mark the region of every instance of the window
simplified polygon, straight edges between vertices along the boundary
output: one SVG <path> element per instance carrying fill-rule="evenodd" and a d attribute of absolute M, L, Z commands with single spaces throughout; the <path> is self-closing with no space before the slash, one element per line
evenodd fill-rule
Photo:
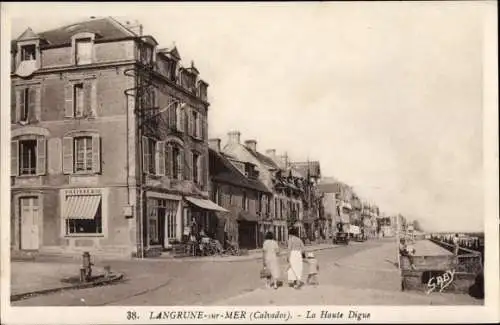
<path fill-rule="evenodd" d="M 36 60 L 36 45 L 34 44 L 30 45 L 21 46 L 21 61 L 27 61 Z"/>
<path fill-rule="evenodd" d="M 199 174 L 200 164 L 200 158 L 198 153 L 194 152 L 192 154 L 192 163 L 193 169 L 192 167 L 193 173 L 193 182 L 198 183 L 200 183 L 200 177 L 201 175 Z"/>
<path fill-rule="evenodd" d="M 11 176 L 28 175 L 41 175 L 45 174 L 46 164 L 46 139 L 42 136 L 23 136 L 16 140 L 11 141 Z"/>
<path fill-rule="evenodd" d="M 83 116 L 84 106 L 84 99 L 85 97 L 83 83 L 78 83 L 73 86 L 73 116 L 75 117 L 79 117 Z"/>
<path fill-rule="evenodd" d="M 83 38 L 75 40 L 75 61 L 77 65 L 84 64 L 88 64 L 92 63 L 92 42 L 91 38 Z"/>
<path fill-rule="evenodd" d="M 154 174 L 156 173 L 155 163 L 156 145 L 156 140 L 147 137 L 143 137 L 143 169 L 145 173 Z"/>
<path fill-rule="evenodd" d="M 19 142 L 20 150 L 20 175 L 32 175 L 36 174 L 36 164 L 37 140 L 25 140 Z"/>
<path fill-rule="evenodd" d="M 75 172 L 89 172 L 93 170 L 93 164 L 92 137 L 88 136 L 83 136 L 85 137 L 80 137 L 74 138 L 74 153 L 75 151 L 74 160 L 74 168 Z"/>
<path fill-rule="evenodd" d="M 83 80 L 79 82 L 73 83 L 72 82 L 68 83 L 64 86 L 65 98 L 64 116 L 67 118 L 95 117 L 97 115 L 96 111 L 97 105 L 97 84 L 95 79 L 93 80 Z"/>
<path fill-rule="evenodd" d="M 73 215 L 66 219 L 66 235 L 77 234 L 102 234 L 102 208 L 100 200 L 101 197 L 96 195 L 76 195 L 74 196 L 67 196 L 66 201 L 67 207 L 66 209 L 72 211 Z M 79 203 L 89 208 L 87 209 L 79 209 L 73 208 Z M 93 211 L 93 205 L 97 205 L 95 209 L 95 214 Z M 93 201 L 98 201 L 98 203 L 94 203 Z"/>

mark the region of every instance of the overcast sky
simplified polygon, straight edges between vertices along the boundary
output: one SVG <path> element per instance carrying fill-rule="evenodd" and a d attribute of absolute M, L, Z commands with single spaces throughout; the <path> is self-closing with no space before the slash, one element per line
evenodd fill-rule
<path fill-rule="evenodd" d="M 479 4 L 463 2 L 429 3 L 349 3 L 238 4 L 202 5 L 193 3 L 180 5 L 152 4 L 139 7 L 123 3 L 116 7 L 92 9 L 69 10 L 66 3 L 42 12 L 32 4 L 17 7 L 24 17 L 12 21 L 12 36 L 17 38 L 28 25 L 37 33 L 92 16 L 112 15 L 120 19 L 137 19 L 143 24 L 145 34 L 152 34 L 163 47 L 175 42 L 186 66 L 193 59 L 202 76 L 210 85 L 209 134 L 226 142 L 228 130 L 240 130 L 243 139 L 256 139 L 259 152 L 273 147 L 279 153 L 287 151 L 293 160 L 320 160 L 323 175 L 332 176 L 351 185 L 364 198 L 376 203 L 387 213 L 400 212 L 410 218 L 418 218 L 427 230 L 483 230 L 482 185 L 482 18 Z"/>

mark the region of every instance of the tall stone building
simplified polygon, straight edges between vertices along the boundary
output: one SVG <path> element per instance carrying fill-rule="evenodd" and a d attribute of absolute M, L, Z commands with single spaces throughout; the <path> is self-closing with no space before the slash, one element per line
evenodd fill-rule
<path fill-rule="evenodd" d="M 94 254 L 129 256 L 158 255 L 175 240 L 181 240 L 184 227 L 193 219 L 207 218 L 208 211 L 222 209 L 208 199 L 207 83 L 203 81 L 193 63 L 182 67 L 178 50 L 159 48 L 156 40 L 151 36 L 142 35 L 142 27 L 123 24 L 109 17 L 80 22 L 48 31 L 37 33 L 29 28 L 12 43 L 11 172 L 12 179 L 11 244 L 13 252 L 26 251 L 73 254 L 88 251 Z"/>

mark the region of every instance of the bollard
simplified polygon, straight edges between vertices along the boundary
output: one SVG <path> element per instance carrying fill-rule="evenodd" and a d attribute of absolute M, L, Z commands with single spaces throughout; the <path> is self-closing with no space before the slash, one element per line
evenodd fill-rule
<path fill-rule="evenodd" d="M 84 271 L 84 275 L 85 281 L 86 281 L 90 280 L 92 272 L 92 268 L 91 257 L 89 253 L 90 252 L 84 252 L 82 256 L 82 268 Z"/>

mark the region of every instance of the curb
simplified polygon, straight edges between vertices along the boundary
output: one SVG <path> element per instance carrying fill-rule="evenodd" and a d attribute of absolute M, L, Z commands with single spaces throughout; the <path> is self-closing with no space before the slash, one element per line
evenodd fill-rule
<path fill-rule="evenodd" d="M 70 285 L 53 288 L 38 290 L 19 294 L 15 294 L 10 296 L 10 301 L 13 302 L 25 299 L 30 297 L 52 293 L 62 291 L 74 289 L 82 289 L 109 284 L 122 280 L 124 278 L 124 274 L 120 273 L 116 273 L 109 278 L 101 279 L 91 282 L 78 284 L 74 285 Z"/>

